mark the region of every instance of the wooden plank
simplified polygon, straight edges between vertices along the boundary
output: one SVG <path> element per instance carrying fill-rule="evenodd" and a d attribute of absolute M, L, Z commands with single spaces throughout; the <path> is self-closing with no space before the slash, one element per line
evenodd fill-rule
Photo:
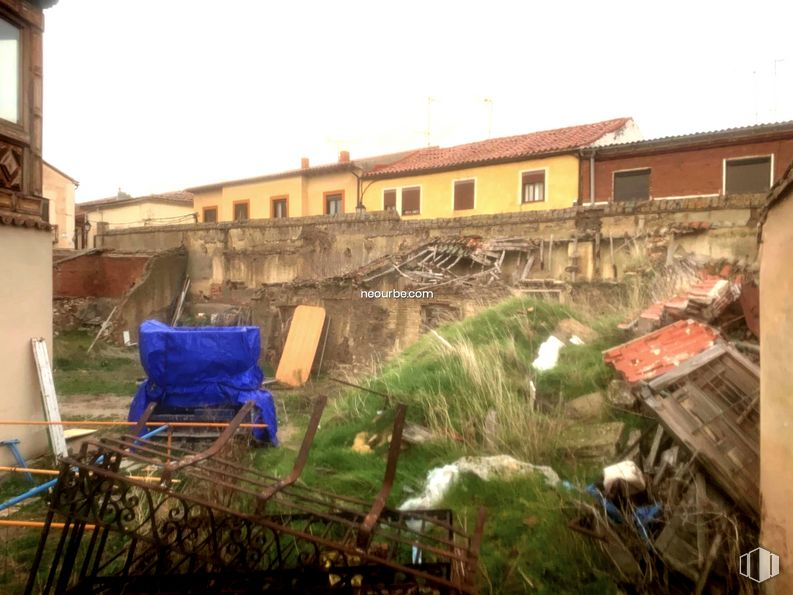
<path fill-rule="evenodd" d="M 60 413 L 46 342 L 43 338 L 32 338 L 32 344 L 33 352 L 41 389 L 46 420 L 50 422 L 61 422 Z M 51 446 L 57 459 L 67 455 L 68 453 L 63 427 L 60 423 L 48 424 Z"/>
<path fill-rule="evenodd" d="M 647 473 L 652 472 L 660 445 L 660 443 L 664 433 L 664 428 L 659 424 L 657 427 L 650 451 L 645 461 L 644 470 Z"/>
<path fill-rule="evenodd" d="M 325 310 L 321 307 L 300 305 L 296 308 L 292 319 L 284 348 L 276 374 L 276 379 L 290 386 L 301 386 L 308 380 L 322 333 L 325 317 Z"/>

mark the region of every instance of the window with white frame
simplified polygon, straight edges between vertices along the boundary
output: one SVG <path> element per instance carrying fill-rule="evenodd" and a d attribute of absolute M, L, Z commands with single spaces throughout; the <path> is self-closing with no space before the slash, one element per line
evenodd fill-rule
<path fill-rule="evenodd" d="M 537 170 L 535 171 L 527 171 L 521 173 L 521 202 L 526 203 L 541 202 L 545 200 L 545 170 Z"/>
<path fill-rule="evenodd" d="M 0 118 L 15 123 L 19 121 L 19 104 L 20 42 L 20 30 L 10 23 L 0 18 Z"/>

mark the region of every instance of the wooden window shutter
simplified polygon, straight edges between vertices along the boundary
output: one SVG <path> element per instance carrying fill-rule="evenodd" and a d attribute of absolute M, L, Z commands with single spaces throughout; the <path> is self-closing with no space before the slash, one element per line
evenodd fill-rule
<path fill-rule="evenodd" d="M 532 171 L 530 172 L 523 172 L 522 177 L 522 183 L 524 184 L 545 183 L 545 171 Z"/>
<path fill-rule="evenodd" d="M 475 180 L 465 180 L 463 181 L 456 181 L 454 184 L 454 210 L 466 210 L 474 208 L 474 202 Z"/>
<path fill-rule="evenodd" d="M 384 190 L 383 195 L 383 210 L 396 209 L 396 189 L 390 189 L 388 190 Z"/>
<path fill-rule="evenodd" d="M 650 169 L 634 170 L 636 171 L 614 172 L 613 189 L 613 197 L 615 201 L 640 200 L 645 200 L 650 198 Z"/>
<path fill-rule="evenodd" d="M 727 161 L 725 165 L 725 194 L 765 193 L 770 188 L 771 166 L 771 157 L 766 157 L 755 158 Z"/>
<path fill-rule="evenodd" d="M 211 208 L 204 208 L 203 213 L 203 219 L 205 223 L 212 223 L 217 222 L 217 210 L 216 206 Z"/>
<path fill-rule="evenodd" d="M 416 214 L 420 214 L 420 188 L 418 187 L 402 188 L 402 215 Z"/>

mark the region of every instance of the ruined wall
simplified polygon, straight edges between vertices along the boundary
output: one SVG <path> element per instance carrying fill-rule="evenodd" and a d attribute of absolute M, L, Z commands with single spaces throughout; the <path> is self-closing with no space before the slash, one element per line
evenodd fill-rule
<path fill-rule="evenodd" d="M 324 366 L 350 365 L 371 367 L 378 364 L 392 353 L 404 349 L 417 340 L 427 329 L 442 323 L 467 317 L 510 296 L 511 292 L 505 287 L 484 287 L 468 292 L 438 288 L 431 298 L 411 299 L 382 299 L 362 297 L 360 288 L 348 281 L 338 282 L 275 285 L 264 288 L 253 304 L 253 323 L 261 328 L 262 349 L 265 359 L 275 367 L 278 363 L 294 309 L 300 304 L 325 307 L 328 323 L 328 333 L 323 355 Z M 384 280 L 379 283 L 367 285 L 370 290 L 401 289 L 400 284 Z M 321 340 L 319 349 L 324 348 Z"/>
<path fill-rule="evenodd" d="M 97 297 L 118 298 L 124 295 L 139 279 L 149 259 L 149 255 L 117 255 L 105 252 L 93 252 L 61 260 L 53 264 L 53 294 L 55 298 L 82 297 Z"/>
<path fill-rule="evenodd" d="M 124 329 L 130 331 L 131 340 L 137 341 L 139 325 L 145 320 L 153 318 L 167 322 L 171 307 L 182 288 L 187 267 L 187 252 L 182 247 L 154 255 L 149 258 L 142 276 L 135 285 L 122 297 L 112 321 L 112 339 L 121 342 Z"/>
<path fill-rule="evenodd" d="M 769 593 L 781 594 L 793 592 L 793 574 L 789 571 L 793 565 L 793 515 L 790 504 L 793 500 L 793 405 L 793 376 L 790 372 L 790 362 L 793 349 L 793 271 L 790 262 L 790 249 L 793 244 L 793 200 L 789 197 L 780 201 L 770 210 L 763 228 L 760 276 L 760 315 L 761 325 L 760 344 L 762 361 L 761 374 L 761 447 L 762 545 L 779 556 L 782 573 L 768 583 Z"/>
<path fill-rule="evenodd" d="M 485 237 L 514 237 L 543 239 L 546 251 L 554 241 L 553 257 L 544 259 L 553 266 L 532 275 L 567 278 L 568 258 L 572 250 L 569 244 L 577 237 L 575 248 L 580 254 L 580 270 L 584 278 L 613 278 L 611 248 L 614 244 L 614 263 L 619 279 L 628 263 L 636 258 L 635 238 L 654 233 L 668 236 L 674 240 L 673 250 L 703 252 L 703 257 L 754 262 L 756 251 L 752 237 L 757 208 L 762 205 L 763 196 L 738 196 L 608 204 L 601 207 L 580 207 L 531 213 L 516 213 L 415 221 L 402 220 L 396 213 L 388 212 L 252 221 L 241 223 L 202 224 L 111 230 L 98 237 L 98 245 L 125 251 L 163 249 L 184 246 L 189 255 L 188 272 L 192 281 L 191 294 L 217 295 L 224 282 L 249 287 L 288 282 L 297 279 L 314 279 L 343 274 L 381 257 L 412 247 L 435 237 L 477 235 Z"/>

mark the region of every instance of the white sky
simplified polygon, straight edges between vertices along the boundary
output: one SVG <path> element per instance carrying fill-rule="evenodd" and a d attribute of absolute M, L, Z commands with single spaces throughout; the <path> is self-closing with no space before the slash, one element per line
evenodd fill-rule
<path fill-rule="evenodd" d="M 492 137 L 626 116 L 634 117 L 646 138 L 793 118 L 793 51 L 789 42 L 793 2 L 746 1 L 568 2 L 406 0 L 395 2 L 204 0 L 62 0 L 46 14 L 44 158 L 80 181 L 78 201 L 115 195 L 119 187 L 134 195 L 183 189 L 188 186 L 297 168 L 303 155 L 316 164 L 336 161 L 339 149 L 349 149 L 353 158 L 425 146 L 428 97 L 432 97 L 430 142 L 444 146 L 487 138 L 489 117 L 485 98 L 492 98 Z"/>

